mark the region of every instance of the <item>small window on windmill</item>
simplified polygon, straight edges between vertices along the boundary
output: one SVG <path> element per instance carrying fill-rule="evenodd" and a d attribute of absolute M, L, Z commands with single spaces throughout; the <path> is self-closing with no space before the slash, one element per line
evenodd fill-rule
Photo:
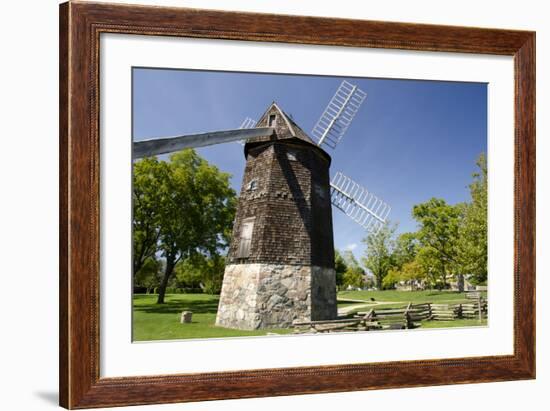
<path fill-rule="evenodd" d="M 253 191 L 257 189 L 257 180 L 253 179 L 255 180 L 251 180 L 247 185 L 247 191 Z"/>
<path fill-rule="evenodd" d="M 274 127 L 276 124 L 276 118 L 277 118 L 276 114 L 272 114 L 270 115 L 269 116 L 268 123 L 268 127 Z"/>
<path fill-rule="evenodd" d="M 237 254 L 237 258 L 248 258 L 250 255 L 251 244 L 255 218 L 254 217 L 250 218 L 247 218 L 243 220 L 240 232 L 240 241 L 238 250 Z"/>
<path fill-rule="evenodd" d="M 288 151 L 287 154 L 287 159 L 291 161 L 297 161 L 297 156 L 295 151 Z"/>

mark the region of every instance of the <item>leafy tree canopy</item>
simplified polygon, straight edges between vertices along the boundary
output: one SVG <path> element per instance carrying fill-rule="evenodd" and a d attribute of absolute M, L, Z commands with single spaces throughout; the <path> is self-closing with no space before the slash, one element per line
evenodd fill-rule
<path fill-rule="evenodd" d="M 146 291 L 148 294 L 154 290 L 160 284 L 162 265 L 159 261 L 152 257 L 148 257 L 144 262 L 139 270 L 135 275 L 134 280 L 134 286 L 146 288 Z"/>
<path fill-rule="evenodd" d="M 460 207 L 449 205 L 442 199 L 432 198 L 428 202 L 417 205 L 413 207 L 413 216 L 419 223 L 418 237 L 420 246 L 421 261 L 430 273 L 440 280 L 442 287 L 447 287 L 447 277 L 456 273 L 458 266 L 457 252 L 458 242 L 458 233 L 460 218 Z"/>
<path fill-rule="evenodd" d="M 159 207 L 159 198 L 165 181 L 170 172 L 168 164 L 164 162 L 160 162 L 155 158 L 146 158 L 139 161 L 134 164 L 133 172 L 133 271 L 134 275 L 138 273 L 146 260 L 154 256 L 157 250 L 160 236 L 161 210 Z"/>
<path fill-rule="evenodd" d="M 376 280 L 376 284 L 379 289 L 383 289 L 383 280 L 393 265 L 393 260 L 392 255 L 395 248 L 395 241 L 394 236 L 397 226 L 386 223 L 376 232 L 370 233 L 363 241 L 367 246 L 363 260 L 364 265 L 374 276 Z"/>
<path fill-rule="evenodd" d="M 463 206 L 463 217 L 459 230 L 458 255 L 464 274 L 472 274 L 471 281 L 478 283 L 485 283 L 487 279 L 487 234 L 488 230 L 487 217 L 488 200 L 487 197 L 487 163 L 485 155 L 483 153 L 478 159 L 477 164 L 479 171 L 473 174 L 474 181 L 469 185 L 470 191 L 471 201 Z"/>
<path fill-rule="evenodd" d="M 417 233 L 406 232 L 398 236 L 395 242 L 395 247 L 392 255 L 393 263 L 397 268 L 401 268 L 405 264 L 413 261 L 418 253 L 419 245 L 418 237 Z"/>
<path fill-rule="evenodd" d="M 350 266 L 343 275 L 343 284 L 345 289 L 349 286 L 356 288 L 362 288 L 364 284 L 364 273 L 363 269 L 358 266 Z"/>
<path fill-rule="evenodd" d="M 205 293 L 212 294 L 220 294 L 225 266 L 225 258 L 218 254 L 207 256 L 203 254 L 193 254 L 184 260 L 180 261 L 175 268 L 176 277 L 179 283 L 191 288 L 201 288 Z"/>
<path fill-rule="evenodd" d="M 148 234 L 134 235 L 134 249 L 144 248 L 143 238 L 147 238 L 147 246 L 152 237 L 157 236 L 153 253 L 161 256 L 165 261 L 165 269 L 159 288 L 158 303 L 163 303 L 166 288 L 178 262 L 195 254 L 215 255 L 219 249 L 223 249 L 228 245 L 235 211 L 236 194 L 230 185 L 229 174 L 221 172 L 218 168 L 210 164 L 190 148 L 171 155 L 169 162 L 160 161 L 156 159 L 143 159 L 134 164 L 134 227 L 147 227 L 143 231 Z"/>
<path fill-rule="evenodd" d="M 402 234 L 395 238 L 395 226 L 386 225 L 377 233 L 370 233 L 365 240 L 367 247 L 363 263 L 375 277 L 379 288 L 393 288 L 399 281 L 424 280 L 429 287 L 447 288 L 450 276 L 469 274 L 472 283 L 485 283 L 487 279 L 487 166 L 485 154 L 481 154 L 477 161 L 478 171 L 473 174 L 473 182 L 469 185 L 471 201 L 450 206 L 444 199 L 434 198 L 413 207 L 412 214 L 418 224 L 418 231 Z"/>
<path fill-rule="evenodd" d="M 343 276 L 347 269 L 348 268 L 346 263 L 339 250 L 335 248 L 335 265 L 336 279 L 336 283 L 337 287 L 341 287 L 344 283 Z"/>

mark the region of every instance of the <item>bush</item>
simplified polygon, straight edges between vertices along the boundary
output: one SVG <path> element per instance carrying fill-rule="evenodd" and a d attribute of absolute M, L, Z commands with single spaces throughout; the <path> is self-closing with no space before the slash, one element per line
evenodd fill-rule
<path fill-rule="evenodd" d="M 166 290 L 166 294 L 199 294 L 204 292 L 201 288 L 181 287 L 167 287 Z"/>
<path fill-rule="evenodd" d="M 346 289 L 350 286 L 354 288 L 362 288 L 364 283 L 363 278 L 363 270 L 359 267 L 349 267 L 346 271 L 343 276 L 343 285 Z"/>
<path fill-rule="evenodd" d="M 207 294 L 214 294 L 216 295 L 221 293 L 222 282 L 221 280 L 223 279 L 210 279 L 206 281 L 205 282 L 203 288 L 203 292 Z"/>

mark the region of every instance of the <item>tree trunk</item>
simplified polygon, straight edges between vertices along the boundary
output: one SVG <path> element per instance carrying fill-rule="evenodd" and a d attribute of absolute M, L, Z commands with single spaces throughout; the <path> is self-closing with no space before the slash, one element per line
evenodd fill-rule
<path fill-rule="evenodd" d="M 173 272 L 175 264 L 174 257 L 169 257 L 171 258 L 167 258 L 165 271 L 158 291 L 158 295 L 157 304 L 164 304 L 165 295 L 168 282 Z"/>
<path fill-rule="evenodd" d="M 444 263 L 442 263 L 442 271 L 441 278 L 443 282 L 441 289 L 442 290 L 446 289 L 446 267 Z"/>
<path fill-rule="evenodd" d="M 378 272 L 376 278 L 377 276 L 377 283 L 378 290 L 382 290 L 383 284 L 382 285 L 383 279 L 382 270 L 380 260 L 380 258 L 379 257 L 378 264 Z"/>
<path fill-rule="evenodd" d="M 138 253 L 137 251 L 135 255 L 134 254 L 133 265 L 133 275 L 135 278 L 135 276 L 143 266 L 145 261 L 143 249 L 143 244 Z"/>

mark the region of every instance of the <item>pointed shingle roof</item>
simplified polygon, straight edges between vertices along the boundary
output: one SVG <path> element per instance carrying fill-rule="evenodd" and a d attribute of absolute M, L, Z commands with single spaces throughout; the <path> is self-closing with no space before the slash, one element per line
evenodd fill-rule
<path fill-rule="evenodd" d="M 244 147 L 245 155 L 247 155 L 249 148 L 268 142 L 286 140 L 290 143 L 299 144 L 305 144 L 309 146 L 315 151 L 327 159 L 330 165 L 331 158 L 329 154 L 322 148 L 318 146 L 312 138 L 295 123 L 291 116 L 287 114 L 278 106 L 276 102 L 272 102 L 264 113 L 257 122 L 256 127 L 260 128 L 267 127 L 272 127 L 276 130 L 272 136 L 260 137 L 248 140 Z"/>
<path fill-rule="evenodd" d="M 257 127 L 266 127 L 273 126 L 276 131 L 275 139 L 277 140 L 289 138 L 297 138 L 312 144 L 316 144 L 294 121 L 291 116 L 287 114 L 278 106 L 276 102 L 273 101 L 261 117 L 256 126 Z M 275 117 L 275 123 L 272 125 L 269 124 L 269 118 L 274 115 Z M 269 138 L 265 139 L 269 141 Z"/>

